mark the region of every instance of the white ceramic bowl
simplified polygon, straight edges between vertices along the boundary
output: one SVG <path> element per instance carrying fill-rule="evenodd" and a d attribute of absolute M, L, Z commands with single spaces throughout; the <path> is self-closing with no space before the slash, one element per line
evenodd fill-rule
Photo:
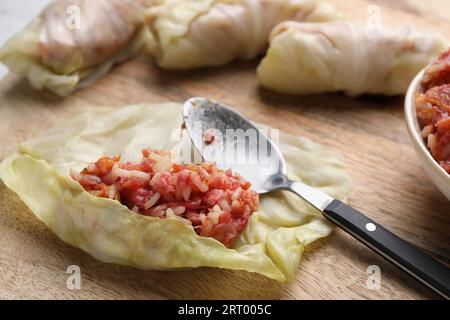
<path fill-rule="evenodd" d="M 413 80 L 408 89 L 405 99 L 405 115 L 408 132 L 412 142 L 414 149 L 420 160 L 423 167 L 438 189 L 450 200 L 450 176 L 434 159 L 428 149 L 421 135 L 421 131 L 416 114 L 415 99 L 414 93 L 417 91 L 421 92 L 420 82 L 424 73 L 423 69 Z"/>

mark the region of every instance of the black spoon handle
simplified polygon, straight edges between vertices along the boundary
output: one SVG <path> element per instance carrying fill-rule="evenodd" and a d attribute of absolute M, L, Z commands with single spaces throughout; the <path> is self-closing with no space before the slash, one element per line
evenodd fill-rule
<path fill-rule="evenodd" d="M 360 213 L 356 210 L 348 205 L 338 200 L 334 200 L 323 210 L 324 216 L 370 248 L 413 276 L 420 281 L 438 293 L 446 299 L 450 298 L 450 269 L 434 259 L 419 250 L 412 245 L 376 223 Z"/>

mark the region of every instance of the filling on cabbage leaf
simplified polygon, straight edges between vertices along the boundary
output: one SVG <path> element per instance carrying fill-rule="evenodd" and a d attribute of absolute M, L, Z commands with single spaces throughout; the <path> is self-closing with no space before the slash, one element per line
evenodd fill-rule
<path fill-rule="evenodd" d="M 171 151 L 177 156 L 190 142 L 188 135 L 180 133 L 182 123 L 181 106 L 175 103 L 134 105 L 119 109 L 101 108 L 91 109 L 56 126 L 41 136 L 21 144 L 19 151 L 3 161 L 0 166 L 0 177 L 7 187 L 15 191 L 37 217 L 41 220 L 64 241 L 89 253 L 100 261 L 132 266 L 143 269 L 170 270 L 180 268 L 215 267 L 256 272 L 279 281 L 291 281 L 298 267 L 304 247 L 314 241 L 330 234 L 333 228 L 316 210 L 295 195 L 282 191 L 260 196 L 259 211 L 252 214 L 247 227 L 230 249 L 214 238 L 198 236 L 192 227 L 174 217 L 165 219 L 137 214 L 117 201 L 92 195 L 70 176 L 70 170 L 80 171 L 91 163 L 103 156 L 120 154 L 123 161 L 137 161 L 140 150 L 148 148 Z M 338 199 L 345 200 L 350 190 L 349 178 L 346 173 L 342 157 L 311 141 L 285 134 L 280 134 L 280 149 L 286 158 L 289 178 L 300 180 L 325 192 Z"/>
<path fill-rule="evenodd" d="M 184 164 L 175 163 L 170 152 L 145 149 L 142 152 L 143 157 L 140 161 L 130 162 L 120 162 L 120 157 L 103 157 L 94 163 L 90 164 L 79 173 L 73 170 L 69 174 L 77 181 L 90 193 L 96 196 L 117 200 L 135 212 L 147 216 L 158 217 L 163 219 L 173 217 L 193 227 L 197 234 L 214 238 L 230 248 L 245 228 L 252 213 L 257 211 L 259 199 L 257 192 L 251 189 L 251 184 L 243 179 L 238 173 L 233 172 L 229 169 L 225 171 L 218 169 L 214 163 L 204 162 L 197 165 L 192 163 Z"/>

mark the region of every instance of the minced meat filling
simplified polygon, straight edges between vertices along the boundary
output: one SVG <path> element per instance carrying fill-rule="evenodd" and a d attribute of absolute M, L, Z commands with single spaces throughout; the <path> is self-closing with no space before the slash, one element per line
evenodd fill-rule
<path fill-rule="evenodd" d="M 416 103 L 416 107 L 419 123 L 422 129 L 422 135 L 425 140 L 430 151 L 435 160 L 450 174 L 450 50 L 442 54 L 438 60 L 426 68 L 422 83 L 425 93 L 417 94 Z"/>
<path fill-rule="evenodd" d="M 152 150 L 142 150 L 143 158 L 138 162 L 120 162 L 120 157 L 109 158 L 105 157 L 89 165 L 79 173 L 72 170 L 70 175 L 82 185 L 84 189 L 96 196 L 117 200 L 135 212 L 144 215 L 162 218 L 175 217 L 192 226 L 199 236 L 212 237 L 223 243 L 226 247 L 230 247 L 245 228 L 252 213 L 258 209 L 259 198 L 257 193 L 250 188 L 251 184 L 238 175 L 230 170 L 224 171 L 220 170 L 212 163 L 204 163 L 200 165 L 186 164 L 177 164 L 173 162 L 170 153 Z"/>

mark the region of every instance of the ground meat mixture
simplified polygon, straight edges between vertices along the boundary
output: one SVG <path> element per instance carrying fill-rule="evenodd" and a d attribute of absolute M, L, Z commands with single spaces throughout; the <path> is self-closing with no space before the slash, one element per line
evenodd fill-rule
<path fill-rule="evenodd" d="M 439 59 L 426 68 L 422 83 L 424 93 L 417 93 L 416 102 L 416 107 L 419 123 L 422 129 L 422 135 L 425 140 L 430 151 L 435 160 L 450 174 L 450 49 L 439 56 Z"/>

